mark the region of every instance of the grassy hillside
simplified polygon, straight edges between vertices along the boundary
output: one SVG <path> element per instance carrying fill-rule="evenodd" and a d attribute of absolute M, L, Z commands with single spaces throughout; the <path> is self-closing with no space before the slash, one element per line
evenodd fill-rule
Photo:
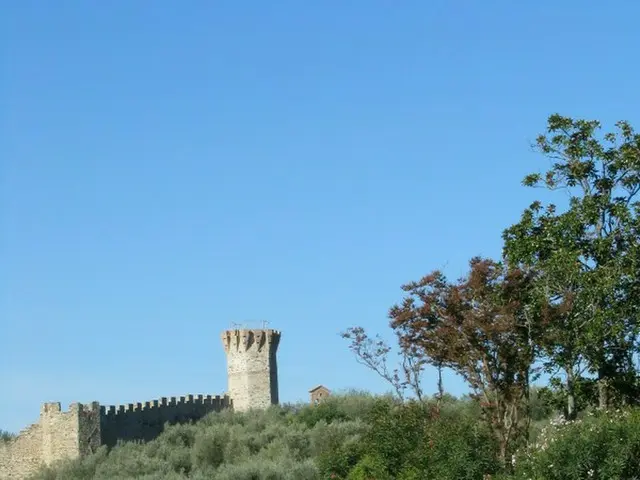
<path fill-rule="evenodd" d="M 124 479 L 129 478 L 152 479 L 177 479 L 182 478 L 231 480 L 254 479 L 273 479 L 312 480 L 324 478 L 344 478 L 366 454 L 364 441 L 371 436 L 386 432 L 372 432 L 372 424 L 394 407 L 391 397 L 376 397 L 363 393 L 351 393 L 346 395 L 335 396 L 319 406 L 293 405 L 275 407 L 263 412 L 238 413 L 226 412 L 212 414 L 195 424 L 170 426 L 158 439 L 146 444 L 123 444 L 108 452 L 104 447 L 91 457 L 65 465 L 57 470 L 42 471 L 36 478 L 45 479 Z M 452 415 L 466 416 L 471 423 L 476 413 L 470 403 L 451 399 L 445 408 Z M 397 435 L 401 432 L 387 432 L 391 435 Z M 397 428 L 405 428 L 398 423 Z"/>
<path fill-rule="evenodd" d="M 539 432 L 529 446 L 523 445 L 515 472 L 503 472 L 497 459 L 497 444 L 486 429 L 479 406 L 471 400 L 446 397 L 438 409 L 434 401 L 401 404 L 388 397 L 376 397 L 361 392 L 333 397 L 319 406 L 300 405 L 275 407 L 263 412 L 236 413 L 228 412 L 211 414 L 196 424 L 170 426 L 158 439 L 145 444 L 123 443 L 109 452 L 104 447 L 90 457 L 40 472 L 35 478 L 72 480 L 101 479 L 129 479 L 302 480 L 338 479 L 355 480 L 424 480 L 429 479 L 448 480 L 482 479 L 486 473 L 494 474 L 494 478 L 632 478 L 621 476 L 640 467 L 640 413 L 636 411 L 585 417 L 584 422 L 556 426 L 540 417 L 531 431 Z M 591 469 L 589 454 L 606 475 L 583 476 Z M 556 462 L 553 471 L 549 470 L 550 462 Z"/>

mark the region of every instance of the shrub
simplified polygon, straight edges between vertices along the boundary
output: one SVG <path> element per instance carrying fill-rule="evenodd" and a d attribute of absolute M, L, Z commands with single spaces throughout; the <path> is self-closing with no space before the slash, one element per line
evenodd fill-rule
<path fill-rule="evenodd" d="M 478 419 L 478 412 L 473 402 L 461 402 L 444 403 L 438 410 L 433 403 L 412 403 L 401 405 L 378 404 L 372 412 L 370 420 L 370 428 L 364 440 L 364 448 L 367 455 L 358 466 L 371 470 L 375 467 L 377 471 L 375 478 L 387 476 L 405 480 L 435 478 L 444 480 L 449 479 L 460 480 L 482 478 L 484 474 L 498 471 L 499 467 L 496 460 L 497 444 L 488 431 Z"/>
<path fill-rule="evenodd" d="M 319 480 L 318 471 L 313 462 L 309 461 L 298 463 L 286 460 L 282 460 L 278 462 L 252 459 L 251 461 L 236 465 L 226 464 L 216 471 L 213 477 L 209 476 L 195 477 L 199 479 L 232 480 Z"/>
<path fill-rule="evenodd" d="M 543 431 L 536 442 L 516 457 L 516 478 L 555 480 L 592 479 L 633 479 L 640 471 L 640 409 L 609 412 L 591 413 L 576 422 L 554 421 Z"/>
<path fill-rule="evenodd" d="M 367 429 L 367 425 L 360 421 L 327 424 L 323 422 L 318 423 L 311 432 L 311 451 L 320 472 L 328 478 L 344 479 L 358 462 L 363 454 L 363 436 Z"/>
<path fill-rule="evenodd" d="M 391 402 L 391 397 L 376 397 L 370 394 L 361 392 L 352 392 L 348 394 L 338 395 L 333 395 L 318 405 L 312 406 L 306 405 L 302 406 L 292 407 L 292 421 L 305 424 L 308 428 L 312 428 L 318 423 L 323 421 L 328 424 L 340 421 L 352 421 L 365 418 L 376 403 L 381 401 L 381 399 Z"/>
<path fill-rule="evenodd" d="M 206 469 L 209 467 L 217 468 L 224 462 L 224 452 L 225 446 L 228 442 L 229 436 L 228 430 L 218 425 L 213 425 L 208 428 L 200 430 L 195 437 L 195 441 L 192 452 L 192 462 L 196 469 Z"/>
<path fill-rule="evenodd" d="M 365 455 L 350 472 L 346 480 L 368 480 L 372 479 L 381 480 L 391 480 L 392 477 L 387 473 L 386 465 L 382 459 L 371 455 Z"/>

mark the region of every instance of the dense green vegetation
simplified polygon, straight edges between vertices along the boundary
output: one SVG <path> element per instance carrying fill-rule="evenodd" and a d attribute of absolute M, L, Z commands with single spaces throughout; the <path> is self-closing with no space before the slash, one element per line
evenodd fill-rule
<path fill-rule="evenodd" d="M 172 426 L 157 440 L 144 445 L 127 444 L 70 464 L 55 472 L 43 472 L 41 478 L 137 478 L 288 479 L 399 480 L 508 478 L 517 479 L 631 479 L 640 472 L 640 376 L 637 362 L 640 346 L 640 138 L 626 122 L 618 122 L 615 131 L 600 135 L 600 123 L 551 115 L 545 133 L 537 138 L 538 151 L 551 162 L 548 171 L 525 176 L 524 185 L 562 191 L 562 207 L 537 201 L 525 208 L 519 221 L 504 230 L 502 259 L 472 258 L 467 276 L 453 282 L 437 270 L 403 286 L 404 298 L 389 309 L 390 327 L 398 340 L 399 364 L 389 360 L 393 347 L 356 325 L 342 332 L 357 360 L 389 382 L 394 396 L 379 398 L 361 394 L 338 397 L 316 407 L 275 407 L 266 412 L 212 414 L 197 425 Z M 446 395 L 441 374 L 444 368 L 454 372 L 468 384 L 469 397 L 456 400 Z M 435 366 L 438 395 L 428 397 L 424 369 Z M 543 374 L 551 380 L 543 388 L 533 388 Z"/>
<path fill-rule="evenodd" d="M 304 480 L 337 479 L 360 480 L 409 479 L 413 480 L 436 479 L 449 480 L 482 479 L 487 472 L 497 474 L 496 478 L 526 479 L 632 478 L 632 473 L 640 471 L 640 412 L 626 411 L 585 415 L 583 419 L 568 423 L 538 416 L 531 429 L 533 439 L 530 445 L 517 453 L 514 473 L 503 475 L 498 456 L 499 444 L 482 418 L 482 410 L 477 402 L 469 398 L 456 399 L 445 395 L 440 401 L 431 398 L 421 402 L 401 402 L 394 398 L 352 393 L 333 397 L 321 405 L 288 406 L 274 407 L 267 411 L 238 414 L 227 412 L 212 414 L 196 424 L 171 426 L 157 439 L 146 444 L 127 443 L 116 447 L 109 453 L 104 447 L 90 457 L 68 463 L 55 470 L 44 470 L 36 478 L 43 480 L 126 479 Z M 545 404 L 535 400 L 534 410 L 544 412 Z"/>

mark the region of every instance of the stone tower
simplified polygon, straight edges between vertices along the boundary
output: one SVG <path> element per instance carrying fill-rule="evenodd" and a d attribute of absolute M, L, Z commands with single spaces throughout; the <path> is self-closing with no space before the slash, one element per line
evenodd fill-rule
<path fill-rule="evenodd" d="M 236 329 L 225 331 L 222 335 L 222 340 L 227 358 L 228 390 L 227 395 L 232 399 L 234 411 L 245 411 L 251 409 L 263 409 L 279 402 L 278 391 L 278 380 L 276 354 L 280 339 L 281 332 L 270 329 Z"/>

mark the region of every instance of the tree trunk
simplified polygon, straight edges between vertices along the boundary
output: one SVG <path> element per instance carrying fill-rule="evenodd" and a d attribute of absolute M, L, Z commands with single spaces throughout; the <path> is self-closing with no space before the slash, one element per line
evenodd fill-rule
<path fill-rule="evenodd" d="M 503 467 L 503 468 L 507 468 L 506 453 L 507 447 L 506 440 L 504 440 L 500 442 L 500 453 L 499 451 L 500 458 L 500 462 Z"/>
<path fill-rule="evenodd" d="M 576 416 L 575 397 L 575 378 L 573 369 L 570 365 L 566 370 L 566 377 L 567 399 L 565 417 L 568 420 L 574 420 Z"/>
<path fill-rule="evenodd" d="M 502 431 L 498 436 L 499 451 L 498 455 L 498 459 L 503 468 L 507 468 L 507 458 L 506 460 L 507 453 L 508 441 L 506 437 Z"/>
<path fill-rule="evenodd" d="M 525 402 L 525 407 L 524 414 L 525 412 L 524 433 L 524 437 L 527 444 L 529 443 L 530 437 L 531 413 L 531 390 L 529 380 L 529 375 L 527 371 L 526 378 L 526 384 L 523 397 Z"/>
<path fill-rule="evenodd" d="M 598 409 L 602 410 L 606 410 L 609 406 L 609 395 L 608 380 L 600 370 L 599 373 L 599 377 L 597 382 L 598 398 Z"/>

